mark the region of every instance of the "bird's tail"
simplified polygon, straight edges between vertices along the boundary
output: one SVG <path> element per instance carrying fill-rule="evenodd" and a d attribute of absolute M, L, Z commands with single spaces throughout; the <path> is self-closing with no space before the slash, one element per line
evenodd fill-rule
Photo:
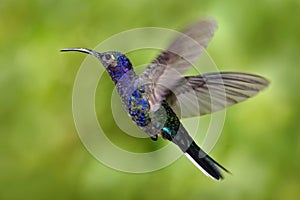
<path fill-rule="evenodd" d="M 194 165 L 198 168 L 206 175 L 216 180 L 222 179 L 223 177 L 219 169 L 221 169 L 229 173 L 229 171 L 222 166 L 213 159 L 207 154 L 193 141 L 187 150 L 186 149 L 185 155 L 192 161 Z"/>
<path fill-rule="evenodd" d="M 223 178 L 221 172 L 220 174 L 220 170 L 224 170 L 226 172 L 230 173 L 230 172 L 218 163 L 207 154 L 195 143 L 193 139 L 187 132 L 181 123 L 180 126 L 175 136 L 167 138 L 168 139 L 179 146 L 179 147 L 198 169 L 199 169 L 206 175 L 216 180 L 219 180 Z"/>

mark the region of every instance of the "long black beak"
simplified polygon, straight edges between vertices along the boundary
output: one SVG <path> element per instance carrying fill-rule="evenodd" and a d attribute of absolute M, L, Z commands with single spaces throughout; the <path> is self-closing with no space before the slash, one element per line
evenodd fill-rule
<path fill-rule="evenodd" d="M 100 57 L 100 53 L 97 52 L 86 48 L 67 48 L 59 50 L 62 52 L 75 51 L 76 51 L 92 55 L 98 58 Z"/>

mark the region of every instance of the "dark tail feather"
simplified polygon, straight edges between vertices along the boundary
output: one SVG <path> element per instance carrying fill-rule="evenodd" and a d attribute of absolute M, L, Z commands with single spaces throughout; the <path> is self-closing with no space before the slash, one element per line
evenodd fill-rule
<path fill-rule="evenodd" d="M 192 143 L 188 149 L 186 150 L 185 154 L 201 171 L 208 176 L 216 180 L 224 179 L 220 172 L 219 169 L 221 169 L 229 173 L 231 173 L 230 172 L 214 160 L 202 150 L 200 148 L 195 142 L 192 142 Z"/>
<path fill-rule="evenodd" d="M 193 139 L 188 133 L 182 125 L 181 123 L 178 129 L 175 134 L 167 128 L 162 129 L 162 134 L 161 132 L 162 137 L 171 141 L 177 145 L 193 163 L 198 168 L 206 175 L 216 180 L 222 179 L 223 178 L 219 170 L 220 169 L 224 170 L 226 172 L 230 173 L 230 172 L 219 164 L 208 155 L 202 150 L 200 148 L 193 140 Z M 177 116 L 173 113 L 170 113 L 174 116 Z M 179 119 L 177 119 L 178 121 L 179 123 Z"/>

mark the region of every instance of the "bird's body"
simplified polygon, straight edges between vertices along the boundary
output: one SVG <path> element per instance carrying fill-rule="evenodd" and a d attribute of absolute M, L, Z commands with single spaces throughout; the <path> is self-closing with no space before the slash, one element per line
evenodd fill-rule
<path fill-rule="evenodd" d="M 136 124 L 140 128 L 154 140 L 156 140 L 158 136 L 173 142 L 192 160 L 197 159 L 200 164 L 200 169 L 209 176 L 215 179 L 219 179 L 223 177 L 216 168 L 220 166 L 223 170 L 228 171 L 220 165 L 206 154 L 193 140 L 188 133 L 173 110 L 168 104 L 166 100 L 163 100 L 160 107 L 153 112 L 150 107 L 149 97 L 149 93 L 147 85 L 143 85 L 143 81 L 136 74 L 128 58 L 120 53 L 115 53 L 115 57 L 119 56 L 127 60 L 126 64 L 124 66 L 120 65 L 118 71 L 118 76 L 111 76 L 113 81 L 116 83 L 116 88 L 121 99 L 123 105 L 128 114 Z M 209 170 L 209 174 L 205 172 Z M 131 70 L 125 70 L 129 68 Z"/>
<path fill-rule="evenodd" d="M 191 100 L 191 96 L 196 97 L 196 102 L 183 103 L 183 112 L 180 112 L 182 117 L 188 117 L 197 116 L 200 114 L 208 114 L 219 110 L 242 101 L 256 94 L 268 85 L 268 81 L 262 77 L 257 75 L 235 72 L 211 73 L 195 76 L 181 76 L 190 67 L 190 63 L 196 61 L 210 40 L 216 28 L 216 22 L 212 20 L 205 20 L 199 22 L 187 29 L 184 33 L 193 39 L 193 41 L 186 41 L 184 37 L 179 37 L 171 44 L 167 50 L 162 52 L 140 75 L 136 74 L 132 65 L 128 58 L 120 52 L 114 51 L 100 53 L 84 48 L 74 48 L 64 49 L 61 51 L 78 51 L 90 54 L 98 58 L 106 69 L 115 84 L 124 108 L 135 124 L 154 140 L 159 136 L 175 143 L 198 168 L 207 175 L 214 179 L 218 180 L 222 178 L 219 169 L 229 172 L 209 156 L 200 148 L 188 133 L 180 121 L 180 117 L 176 115 L 179 101 L 185 98 Z"/>

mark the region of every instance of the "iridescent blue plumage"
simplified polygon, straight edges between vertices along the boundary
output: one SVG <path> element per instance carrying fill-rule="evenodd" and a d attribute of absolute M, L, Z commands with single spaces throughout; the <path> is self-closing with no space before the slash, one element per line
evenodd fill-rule
<path fill-rule="evenodd" d="M 182 117 L 186 117 L 199 116 L 199 114 L 208 114 L 222 109 L 245 100 L 250 97 L 254 96 L 268 85 L 268 81 L 261 76 L 245 73 L 231 72 L 211 73 L 194 76 L 184 76 L 184 73 L 191 67 L 191 63 L 195 63 L 208 44 L 216 29 L 217 25 L 215 21 L 208 19 L 199 22 L 191 26 L 180 36 L 164 51 L 138 76 L 134 71 L 132 65 L 129 60 L 124 54 L 114 51 L 100 53 L 95 51 L 83 48 L 74 48 L 64 49 L 61 51 L 78 51 L 90 54 L 98 58 L 109 74 L 114 82 L 124 107 L 133 121 L 147 134 L 155 141 L 158 135 L 176 144 L 184 153 L 203 173 L 212 178 L 218 180 L 222 178 L 220 169 L 229 172 L 209 156 L 197 145 L 180 122 L 179 117 L 174 113 L 180 113 Z M 178 100 L 186 98 L 187 102 L 181 102 Z M 178 112 L 178 105 L 180 105 L 182 112 Z"/>
<path fill-rule="evenodd" d="M 134 91 L 130 97 L 128 99 L 128 108 L 129 114 L 134 122 L 136 122 L 137 125 L 143 127 L 147 126 L 151 121 L 149 114 L 150 106 L 147 99 L 143 94 L 144 94 L 144 92 L 143 85 L 142 87 Z"/>
<path fill-rule="evenodd" d="M 116 60 L 116 63 L 113 63 L 107 67 L 107 70 L 112 79 L 116 84 L 120 78 L 121 79 L 123 75 L 127 73 L 130 70 L 132 70 L 132 65 L 128 59 L 125 55 L 119 53 L 115 53 L 114 56 Z"/>

